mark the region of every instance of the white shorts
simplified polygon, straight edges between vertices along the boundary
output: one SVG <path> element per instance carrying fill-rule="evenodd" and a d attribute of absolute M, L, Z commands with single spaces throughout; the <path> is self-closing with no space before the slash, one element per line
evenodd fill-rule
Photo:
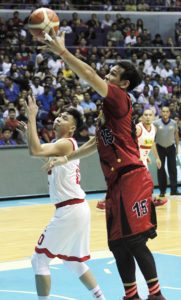
<path fill-rule="evenodd" d="M 90 211 L 89 206 L 86 200 L 83 202 L 78 204 L 68 205 L 56 209 L 55 214 L 46 228 L 40 237 L 36 246 L 35 251 L 38 253 L 44 253 L 50 258 L 58 257 L 58 258 L 69 261 L 75 261 L 82 262 L 90 259 L 90 247 L 89 243 L 90 235 Z"/>

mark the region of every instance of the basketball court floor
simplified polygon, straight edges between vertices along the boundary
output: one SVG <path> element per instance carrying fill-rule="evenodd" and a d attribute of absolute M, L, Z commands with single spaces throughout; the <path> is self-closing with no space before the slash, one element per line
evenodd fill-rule
<path fill-rule="evenodd" d="M 7 201 L 0 201 L 0 239 L 1 243 L 0 252 L 0 300 L 35 300 L 37 299 L 34 281 L 34 275 L 31 268 L 30 259 L 35 244 L 41 234 L 42 230 L 49 221 L 53 213 L 54 207 L 50 203 L 49 198 L 36 198 L 32 199 Z M 166 205 L 157 208 L 158 216 L 158 237 L 149 242 L 149 246 L 152 250 L 156 261 L 161 286 L 163 293 L 167 300 L 181 300 L 181 215 L 181 198 L 172 196 Z M 105 219 L 104 212 L 98 211 L 96 207 L 97 200 L 103 199 L 104 193 L 86 195 L 90 206 L 92 215 L 91 244 L 91 259 L 88 263 L 104 293 L 107 300 L 121 300 L 124 294 L 121 282 L 118 275 L 114 259 L 108 249 L 106 241 Z M 62 263 L 62 261 L 56 259 L 51 263 L 52 284 L 51 295 L 50 299 L 83 300 L 91 300 L 92 296 L 80 282 Z M 147 298 L 148 291 L 143 278 L 138 267 L 137 272 L 138 289 L 143 300 Z"/>

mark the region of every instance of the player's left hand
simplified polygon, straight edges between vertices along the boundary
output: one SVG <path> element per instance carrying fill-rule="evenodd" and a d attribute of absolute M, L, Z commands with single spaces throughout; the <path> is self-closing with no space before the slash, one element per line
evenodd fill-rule
<path fill-rule="evenodd" d="M 156 162 L 157 168 L 160 169 L 162 165 L 161 161 L 158 157 L 156 160 Z"/>
<path fill-rule="evenodd" d="M 36 117 L 36 116 L 38 112 L 38 107 L 36 103 L 36 98 L 34 96 L 30 96 L 29 94 L 28 99 L 28 105 L 25 101 L 25 107 L 28 118 L 29 120 L 32 117 Z"/>
<path fill-rule="evenodd" d="M 63 165 L 67 163 L 67 160 L 65 156 L 61 156 L 63 157 L 54 158 L 50 158 L 42 167 L 42 169 L 48 172 L 52 170 L 55 166 Z"/>

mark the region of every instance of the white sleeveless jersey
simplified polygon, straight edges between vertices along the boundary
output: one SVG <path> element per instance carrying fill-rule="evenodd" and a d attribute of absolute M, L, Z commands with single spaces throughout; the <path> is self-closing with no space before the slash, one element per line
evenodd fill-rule
<path fill-rule="evenodd" d="M 156 129 L 154 125 L 152 123 L 151 125 L 151 129 L 149 130 L 146 129 L 142 123 L 141 121 L 138 125 L 141 128 L 141 132 L 139 136 L 138 137 L 138 142 L 140 154 L 141 161 L 142 160 L 146 167 L 148 167 L 147 164 L 147 159 L 152 147 L 154 143 L 156 133 Z"/>
<path fill-rule="evenodd" d="M 67 200 L 74 199 L 84 199 L 85 197 L 85 193 L 82 189 L 80 185 L 80 169 L 79 165 L 80 161 L 79 159 L 77 160 L 71 161 L 66 164 L 61 166 L 57 166 L 52 169 L 51 174 L 48 175 L 49 191 L 51 201 L 56 204 Z M 78 148 L 77 143 L 73 138 L 69 138 L 73 144 L 75 150 Z"/>

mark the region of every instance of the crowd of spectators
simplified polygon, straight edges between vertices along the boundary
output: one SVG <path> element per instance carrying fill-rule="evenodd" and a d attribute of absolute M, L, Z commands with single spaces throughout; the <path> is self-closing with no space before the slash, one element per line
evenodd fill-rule
<path fill-rule="evenodd" d="M 54 9 L 61 10 L 74 10 L 72 9 L 81 10 L 107 11 L 153 11 L 151 12 L 158 11 L 181 11 L 181 5 L 180 0 L 102 0 L 104 1 L 96 0 L 92 1 L 88 0 L 47 0 L 18 0 L 14 1 L 10 0 L 6 0 L 1 2 L 1 8 L 10 9 L 34 9 L 35 7 L 44 6 L 50 7 Z"/>
<path fill-rule="evenodd" d="M 86 141 L 95 134 L 96 122 L 101 106 L 101 97 L 82 80 L 78 78 L 60 58 L 51 54 L 44 54 L 37 50 L 37 42 L 33 41 L 25 25 L 26 21 L 20 18 L 19 13 L 15 11 L 11 19 L 5 20 L 1 19 L 0 34 L 0 57 L 0 145 L 26 144 L 26 136 L 19 132 L 20 121 L 27 122 L 24 104 L 29 89 L 36 98 L 39 109 L 37 117 L 38 134 L 42 143 L 50 142 L 54 138 L 53 121 L 65 108 L 74 107 L 80 111 L 84 119 L 84 124 L 76 134 L 76 139 L 81 143 Z M 77 13 L 73 13 L 71 21 L 62 20 L 60 30 L 67 31 L 66 41 L 76 56 L 91 65 L 103 79 L 110 66 L 122 59 L 129 59 L 138 67 L 143 77 L 142 83 L 130 93 L 133 105 L 135 122 L 139 121 L 144 109 L 149 108 L 153 109 L 156 118 L 160 117 L 160 108 L 164 105 L 170 106 L 171 117 L 176 120 L 181 133 L 181 57 L 180 49 L 175 49 L 174 45 L 181 46 L 181 19 L 175 24 L 175 42 L 169 36 L 167 41 L 163 41 L 162 36 L 158 33 L 154 38 L 145 26 L 142 19 L 138 19 L 135 25 L 130 18 L 125 18 L 117 14 L 114 22 L 109 14 L 105 14 L 105 18 L 100 22 L 96 14 L 92 14 L 88 21 L 82 21 Z M 96 36 L 99 31 L 99 45 L 95 44 Z M 101 47 L 101 35 L 105 45 Z M 170 44 L 169 49 L 163 47 Z M 142 42 L 147 49 L 142 48 Z M 69 35 L 74 38 L 70 40 Z"/>

